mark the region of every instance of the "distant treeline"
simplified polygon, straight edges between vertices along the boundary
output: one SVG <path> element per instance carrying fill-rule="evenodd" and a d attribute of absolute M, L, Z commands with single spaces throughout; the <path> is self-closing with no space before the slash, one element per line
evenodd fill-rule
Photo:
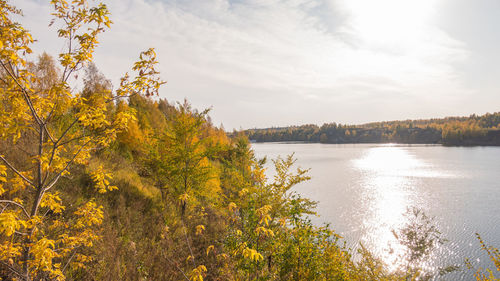
<path fill-rule="evenodd" d="M 245 132 L 250 140 L 260 142 L 297 141 L 328 143 L 390 143 L 427 144 L 462 145 L 500 145 L 500 112 L 490 113 L 480 116 L 474 114 L 468 117 L 449 117 L 438 119 L 396 121 L 377 122 L 360 125 L 346 125 L 334 123 L 326 123 L 320 126 L 310 124 L 308 125 L 246 130 Z"/>

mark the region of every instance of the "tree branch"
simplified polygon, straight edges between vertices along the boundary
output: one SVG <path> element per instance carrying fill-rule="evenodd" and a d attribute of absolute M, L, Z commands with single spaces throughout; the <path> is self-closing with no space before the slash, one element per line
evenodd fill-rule
<path fill-rule="evenodd" d="M 59 146 L 63 146 L 64 144 L 68 143 L 73 140 L 73 139 L 69 141 L 61 143 L 60 142 L 74 125 L 76 124 L 79 119 L 77 118 L 75 118 L 75 119 L 62 134 L 53 144 L 52 150 L 51 157 L 49 161 L 49 167 L 52 163 L 53 159 L 55 155 L 55 153 Z M 49 175 L 49 172 L 47 172 L 43 180 L 42 185 L 44 185 Z M 81 138 L 82 138 L 85 136 L 83 135 Z"/>
<path fill-rule="evenodd" d="M 177 263 L 173 262 L 172 260 L 167 257 L 165 258 L 178 269 L 182 274 L 186 280 L 190 281 L 190 280 L 186 275 L 183 270 L 179 267 Z"/>
<path fill-rule="evenodd" d="M 195 257 L 192 250 L 187 233 L 187 227 L 185 225 L 183 220 L 181 218 L 181 221 L 183 225 L 184 229 L 184 233 L 187 245 L 190 252 L 190 254 L 192 258 L 193 265 L 196 269 L 197 266 L 195 261 Z"/>
<path fill-rule="evenodd" d="M 87 136 L 88 135 L 83 135 L 76 137 L 68 140 L 59 144 L 59 146 L 62 146 L 66 144 L 70 143 L 74 141 L 79 140 Z"/>
<path fill-rule="evenodd" d="M 0 63 L 2 66 L 7 72 L 7 73 L 13 80 L 17 85 L 21 91 L 23 95 L 23 97 L 30 110 L 33 117 L 33 118 L 38 125 L 42 126 L 44 130 L 47 134 L 47 135 L 53 143 L 55 141 L 54 140 L 52 136 L 48 130 L 45 123 L 42 120 L 37 114 L 33 104 L 25 87 L 23 87 L 14 74 L 10 72 L 4 63 L 4 62 L 0 60 Z"/>
<path fill-rule="evenodd" d="M 23 96 L 28 106 L 29 107 L 33 117 L 38 124 L 42 126 L 43 123 L 36 112 L 27 92 L 25 88 L 20 83 L 16 77 L 6 66 L 3 61 L 0 60 L 0 63 L 7 73 L 10 76 L 20 89 L 23 94 Z"/>
<path fill-rule="evenodd" d="M 29 184 L 34 187 L 36 187 L 33 182 L 32 182 L 23 175 L 12 165 L 1 155 L 0 154 L 0 159 L 13 171 L 25 181 Z"/>
<path fill-rule="evenodd" d="M 16 202 L 11 200 L 0 200 L 0 203 L 9 204 L 15 205 L 16 206 L 23 210 L 25 214 L 29 219 L 30 217 L 24 206 L 19 203 Z"/>
<path fill-rule="evenodd" d="M 16 270 L 10 265 L 2 261 L 1 263 L 15 274 L 19 276 L 19 278 L 20 276 L 22 281 L 23 275 Z"/>
<path fill-rule="evenodd" d="M 69 264 L 70 264 L 71 261 L 76 254 L 76 251 L 78 247 L 74 249 L 74 251 L 66 263 L 62 269 L 61 269 L 63 273 L 64 273 L 64 272 Z"/>
<path fill-rule="evenodd" d="M 63 74 L 63 81 L 66 82 L 69 78 L 71 74 L 78 66 L 81 62 L 81 59 L 80 59 L 75 63 L 74 67 L 70 68 L 66 77 L 64 77 L 64 73 L 66 73 L 66 69 L 65 67 L 65 71 Z M 99 32 L 96 32 L 101 28 L 101 24 L 98 24 L 93 35 L 92 36 L 91 41 L 94 41 L 96 37 Z M 87 51 L 89 50 L 91 45 L 90 45 L 84 50 Z M 71 39 L 70 41 L 70 51 L 71 49 Z"/>
<path fill-rule="evenodd" d="M 60 97 L 58 95 L 57 98 L 51 110 L 45 119 L 45 120 L 47 123 L 51 120 L 52 116 L 54 113 L 59 104 Z"/>
<path fill-rule="evenodd" d="M 62 176 L 63 172 L 67 170 L 69 166 L 70 165 L 71 165 L 82 150 L 90 143 L 92 139 L 89 140 L 79 148 L 79 150 L 75 153 L 73 157 L 66 165 L 53 179 L 48 182 L 50 182 L 45 189 L 45 191 L 47 191 L 51 189 L 59 179 Z"/>
<path fill-rule="evenodd" d="M 59 146 L 60 141 L 64 138 L 71 128 L 78 122 L 79 118 L 75 118 L 75 119 L 65 130 L 57 140 L 56 142 L 55 140 L 55 145 Z"/>

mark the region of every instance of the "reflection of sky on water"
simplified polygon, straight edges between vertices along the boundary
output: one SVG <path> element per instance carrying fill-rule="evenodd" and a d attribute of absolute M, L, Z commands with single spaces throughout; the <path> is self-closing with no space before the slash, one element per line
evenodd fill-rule
<path fill-rule="evenodd" d="M 418 197 L 415 193 L 415 178 L 422 177 L 449 177 L 450 175 L 433 170 L 431 166 L 418 159 L 405 148 L 391 145 L 387 146 L 370 148 L 359 158 L 352 161 L 354 168 L 359 170 L 362 178 L 360 182 L 362 188 L 361 201 L 366 211 L 362 222 L 363 234 L 361 238 L 362 243 L 381 257 L 393 268 L 397 267 L 398 257 L 404 254 L 404 249 L 397 241 L 392 231 L 400 228 L 405 225 L 407 218 L 405 214 L 409 207 L 416 207 L 426 210 L 424 202 L 418 202 Z"/>
<path fill-rule="evenodd" d="M 263 143 L 252 144 L 259 158 L 266 156 L 270 159 L 275 159 L 278 155 L 285 156 L 295 152 L 298 167 L 311 168 L 310 174 L 311 180 L 295 186 L 293 190 L 310 199 L 318 201 L 317 211 L 320 217 L 310 217 L 317 226 L 329 222 L 332 228 L 345 239 L 347 247 L 351 249 L 356 259 L 356 250 L 361 242 L 389 262 L 391 257 L 387 250 L 387 241 L 395 241 L 390 229 L 404 224 L 406 208 L 413 206 L 421 207 L 429 216 L 433 216 L 439 229 L 448 240 L 426 263 L 434 268 L 439 266 L 460 265 L 463 270 L 438 279 L 448 281 L 473 280 L 473 272 L 465 268 L 464 262 L 467 257 L 476 267 L 495 268 L 481 248 L 474 233 L 478 232 L 491 245 L 500 245 L 500 174 L 500 147 L 447 147 L 435 145 L 332 144 L 288 143 Z M 274 172 L 271 161 L 268 161 L 266 175 L 272 179 Z"/>
<path fill-rule="evenodd" d="M 435 170 L 433 166 L 418 159 L 414 155 L 409 153 L 408 149 L 404 147 L 392 145 L 387 145 L 380 147 L 374 147 L 367 150 L 362 158 L 353 160 L 354 167 L 364 172 L 368 172 L 375 173 L 379 176 L 410 177 L 435 178 L 442 178 L 455 177 L 456 175 L 443 171 Z"/>

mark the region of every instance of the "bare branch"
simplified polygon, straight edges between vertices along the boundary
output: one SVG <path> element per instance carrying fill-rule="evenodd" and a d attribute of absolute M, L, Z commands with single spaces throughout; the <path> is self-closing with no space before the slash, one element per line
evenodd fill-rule
<path fill-rule="evenodd" d="M 69 37 L 68 42 L 69 40 L 68 49 L 68 53 L 71 53 L 72 51 L 72 42 L 73 38 L 72 33 L 72 29 L 69 29 Z M 65 80 L 65 74 L 68 68 L 67 64 L 64 68 L 64 70 L 62 76 L 62 82 L 66 81 Z M 69 24 L 67 20 L 68 19 L 64 19 L 64 20 L 67 25 Z"/>
<path fill-rule="evenodd" d="M 185 279 L 189 281 L 190 280 L 186 275 L 183 270 L 179 267 L 177 263 L 173 262 L 172 260 L 167 257 L 165 258 L 172 264 L 181 272 Z"/>
<path fill-rule="evenodd" d="M 11 200 L 0 200 L 0 203 L 9 204 L 15 205 L 16 206 L 23 210 L 25 214 L 28 218 L 30 217 L 24 206 L 19 203 L 16 202 Z"/>
<path fill-rule="evenodd" d="M 194 267 L 197 267 L 197 265 L 195 261 L 195 257 L 192 250 L 189 239 L 187 233 L 187 228 L 184 223 L 183 219 L 181 219 L 182 224 L 184 229 L 184 233 L 187 245 L 190 252 L 191 258 L 192 256 L 192 262 Z"/>
<path fill-rule="evenodd" d="M 53 179 L 48 182 L 50 182 L 44 190 L 45 191 L 47 191 L 51 189 L 59 179 L 62 176 L 63 172 L 67 170 L 69 166 L 70 165 L 71 165 L 79 154 L 92 140 L 93 139 L 89 139 L 86 143 L 82 145 L 79 149 L 74 155 L 73 157 L 66 165 Z"/>
<path fill-rule="evenodd" d="M 43 126 L 43 128 L 49 138 L 52 143 L 54 143 L 54 139 L 48 129 L 46 125 L 46 123 L 44 123 Z"/>
<path fill-rule="evenodd" d="M 121 96 L 117 95 L 113 97 L 108 99 L 106 102 L 107 103 L 117 100 L 121 99 L 128 98 L 138 95 L 138 93 L 131 93 L 133 94 Z"/>
<path fill-rule="evenodd" d="M 79 140 L 87 136 L 88 135 L 83 135 L 76 137 L 68 140 L 59 144 L 59 146 L 62 146 L 66 144 L 70 143 L 74 141 Z"/>
<path fill-rule="evenodd" d="M 25 181 L 29 184 L 34 187 L 36 187 L 33 182 L 32 182 L 23 175 L 11 164 L 1 155 L 0 154 L 0 159 L 14 172 L 19 176 Z"/>
<path fill-rule="evenodd" d="M 59 104 L 60 97 L 58 95 L 57 98 L 51 110 L 45 119 L 46 123 L 48 123 L 51 119 L 55 111 Z"/>
<path fill-rule="evenodd" d="M 2 261 L 1 263 L 15 274 L 22 278 L 23 277 L 24 277 L 23 275 L 13 268 L 13 267 L 6 263 Z"/>
<path fill-rule="evenodd" d="M 73 126 L 77 123 L 79 119 L 77 118 L 75 118 L 75 119 L 65 130 L 57 140 L 55 143 L 55 145 L 60 146 L 57 144 L 59 144 L 62 139 L 63 139 Z"/>
<path fill-rule="evenodd" d="M 71 261 L 76 254 L 76 251 L 78 248 L 79 247 L 75 248 L 72 254 L 62 269 L 63 274 L 64 272 L 69 264 L 70 264 Z"/>
<path fill-rule="evenodd" d="M 2 209 L 0 212 L 0 214 L 2 214 L 8 206 L 8 204 L 6 204 Z"/>

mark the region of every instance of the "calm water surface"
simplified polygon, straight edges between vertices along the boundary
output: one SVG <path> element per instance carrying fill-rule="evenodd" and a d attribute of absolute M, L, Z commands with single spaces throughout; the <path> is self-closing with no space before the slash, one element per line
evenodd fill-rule
<path fill-rule="evenodd" d="M 329 223 L 343 237 L 350 248 L 356 249 L 360 242 L 391 264 L 399 249 L 391 230 L 400 228 L 406 221 L 404 214 L 409 206 L 423 209 L 429 216 L 433 216 L 440 230 L 449 241 L 436 251 L 425 266 L 432 269 L 441 266 L 454 264 L 462 266 L 463 270 L 446 276 L 443 280 L 473 280 L 470 271 L 465 269 L 464 262 L 467 257 L 476 266 L 494 268 L 482 251 L 475 235 L 477 231 L 487 243 L 500 248 L 500 147 L 452 147 L 416 145 L 352 144 L 341 145 L 329 144 L 289 143 L 253 143 L 253 147 L 258 158 L 266 156 L 271 159 L 295 153 L 297 164 L 303 168 L 311 168 L 310 174 L 311 180 L 296 186 L 295 191 L 318 202 L 317 212 L 321 216 L 312 218 L 315 224 Z M 389 244 L 395 250 L 392 254 L 388 250 Z M 268 175 L 272 178 L 273 172 L 269 168 Z"/>

